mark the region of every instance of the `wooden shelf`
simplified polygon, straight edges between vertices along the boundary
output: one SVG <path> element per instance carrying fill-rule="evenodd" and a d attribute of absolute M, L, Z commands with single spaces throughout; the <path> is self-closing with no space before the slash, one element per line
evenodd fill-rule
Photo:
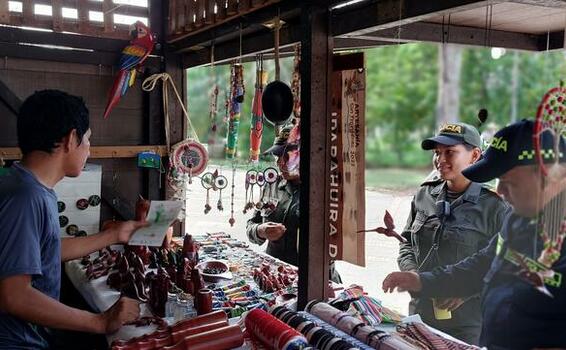
<path fill-rule="evenodd" d="M 90 159 L 120 158 L 132 158 L 136 157 L 138 153 L 145 151 L 152 151 L 162 156 L 166 156 L 167 154 L 166 146 L 162 145 L 142 145 L 140 146 L 94 146 L 90 148 Z M 21 150 L 17 147 L 0 147 L 0 158 L 7 160 L 16 160 L 21 158 Z"/>

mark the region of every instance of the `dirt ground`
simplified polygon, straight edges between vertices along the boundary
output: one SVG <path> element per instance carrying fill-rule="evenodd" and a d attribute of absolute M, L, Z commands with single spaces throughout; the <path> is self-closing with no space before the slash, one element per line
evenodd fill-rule
<path fill-rule="evenodd" d="M 206 200 L 206 191 L 201 185 L 199 179 L 195 179 L 187 191 L 187 213 L 186 232 L 193 234 L 201 234 L 205 232 L 216 232 L 223 231 L 238 239 L 247 242 L 247 237 L 245 232 L 246 222 L 253 212 L 243 214 L 243 210 L 246 199 L 244 186 L 245 182 L 245 171 L 237 170 L 235 174 L 234 211 L 235 225 L 231 228 L 228 222 L 230 218 L 232 171 L 229 167 L 214 167 L 209 168 L 212 172 L 216 169 L 229 180 L 229 185 L 222 193 L 221 197 L 224 211 L 217 211 L 217 202 L 220 197 L 218 192 L 209 191 L 210 203 L 212 209 L 208 214 L 204 214 L 204 207 Z M 396 258 L 398 251 L 398 242 L 394 239 L 376 234 L 368 233 L 366 237 L 366 267 L 361 267 L 341 261 L 337 261 L 337 268 L 341 275 L 345 285 L 356 283 L 362 285 L 369 295 L 382 300 L 385 305 L 405 314 L 407 313 L 409 297 L 407 293 L 384 294 L 381 290 L 380 286 L 383 279 L 389 272 L 397 270 Z M 366 227 L 371 228 L 381 225 L 385 209 L 391 213 L 398 229 L 401 230 L 405 223 L 410 209 L 411 194 L 371 189 L 366 191 L 366 208 L 372 208 L 372 211 L 366 210 Z M 250 245 L 255 249 L 264 250 L 265 246 Z"/>

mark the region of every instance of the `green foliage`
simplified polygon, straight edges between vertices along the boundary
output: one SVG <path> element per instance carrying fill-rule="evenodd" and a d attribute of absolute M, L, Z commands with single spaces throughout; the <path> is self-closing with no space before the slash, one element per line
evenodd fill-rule
<path fill-rule="evenodd" d="M 415 160 L 420 165 L 430 163 L 422 155 L 417 154 L 420 146 L 415 142 L 423 136 L 430 133 L 433 124 L 437 90 L 437 49 L 434 45 L 408 44 L 401 46 L 392 46 L 367 50 L 367 95 L 366 123 L 368 151 L 366 162 L 369 167 L 384 166 L 414 166 Z"/>
<path fill-rule="evenodd" d="M 429 167 L 431 159 L 431 154 L 420 149 L 422 139 L 434 134 L 438 83 L 438 44 L 417 43 L 403 45 L 387 46 L 366 50 L 367 84 L 366 107 L 366 167 Z M 563 52 L 547 52 L 537 53 L 508 51 L 498 60 L 491 58 L 491 48 L 465 47 L 463 53 L 460 93 L 460 120 L 477 125 L 477 114 L 480 108 L 487 108 L 489 112 L 489 122 L 501 127 L 511 122 L 512 75 L 514 60 L 518 60 L 517 118 L 533 118 L 538 104 L 543 94 L 566 76 L 566 62 Z M 201 140 L 206 142 L 210 126 L 208 108 L 210 90 L 216 77 L 220 90 L 218 108 L 218 135 L 223 138 L 226 134 L 226 124 L 222 122 L 225 114 L 224 102 L 229 83 L 229 66 L 216 66 L 213 72 L 210 67 L 195 68 L 188 71 L 188 99 L 191 118 Z M 238 153 L 240 159 L 248 159 L 251 110 L 254 91 L 255 63 L 245 63 L 246 92 L 239 132 Z M 291 79 L 292 58 L 281 59 L 281 80 L 289 83 Z M 262 151 L 273 143 L 273 127 L 265 123 Z M 274 76 L 274 61 L 266 61 L 265 66 L 269 71 L 270 81 Z"/>
<path fill-rule="evenodd" d="M 208 66 L 189 69 L 187 75 L 187 84 L 189 112 L 193 124 L 202 143 L 206 143 L 209 137 L 211 122 L 209 116 L 209 107 L 210 95 L 215 82 L 219 88 L 218 103 L 216 121 L 218 127 L 216 143 L 224 144 L 227 131 L 227 125 L 225 121 L 227 117 L 226 102 L 230 87 L 230 65 L 223 65 L 212 68 Z M 255 90 L 256 65 L 252 62 L 244 64 L 244 74 L 245 96 L 242 106 L 238 138 L 238 144 L 237 157 L 241 160 L 247 160 L 249 156 L 250 140 L 251 108 Z M 293 58 L 284 58 L 280 60 L 281 72 L 281 80 L 290 84 L 293 65 Z M 265 150 L 272 145 L 274 137 L 274 127 L 265 120 L 261 148 L 261 150 Z M 268 81 L 274 80 L 275 70 L 273 61 L 264 61 L 264 67 L 268 72 Z"/>

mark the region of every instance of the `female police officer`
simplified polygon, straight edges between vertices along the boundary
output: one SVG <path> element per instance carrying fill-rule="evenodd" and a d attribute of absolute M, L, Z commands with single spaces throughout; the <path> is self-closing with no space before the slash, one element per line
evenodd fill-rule
<path fill-rule="evenodd" d="M 434 154 L 433 162 L 438 174 L 421 185 L 413 199 L 410 216 L 402 234 L 408 242 L 400 244 L 398 263 L 401 271 L 413 271 L 417 272 L 430 271 L 436 267 L 454 263 L 476 252 L 486 246 L 493 235 L 499 232 L 507 207 L 503 200 L 486 187 L 478 183 L 472 182 L 463 176 L 461 171 L 481 158 L 481 138 L 475 127 L 462 123 L 454 123 L 443 126 L 435 137 L 424 140 L 421 147 L 425 150 L 433 150 Z M 481 327 L 480 305 L 478 296 L 473 296 L 466 299 L 458 298 L 443 299 L 413 298 L 410 304 L 410 312 L 419 314 L 426 323 L 469 343 L 477 344 Z"/>

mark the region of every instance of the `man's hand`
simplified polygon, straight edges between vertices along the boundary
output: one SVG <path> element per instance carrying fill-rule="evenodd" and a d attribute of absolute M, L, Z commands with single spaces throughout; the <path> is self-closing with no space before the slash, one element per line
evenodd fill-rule
<path fill-rule="evenodd" d="M 409 291 L 412 292 L 417 292 L 421 290 L 422 286 L 419 275 L 415 272 L 409 271 L 411 272 L 394 272 L 389 274 L 384 280 L 382 284 L 382 288 L 384 292 L 393 292 L 396 287 L 399 292 Z"/>
<path fill-rule="evenodd" d="M 436 298 L 436 307 L 440 309 L 445 309 L 449 311 L 453 311 L 460 307 L 465 301 L 463 298 Z"/>
<path fill-rule="evenodd" d="M 103 331 L 107 334 L 111 334 L 119 330 L 123 324 L 133 321 L 139 318 L 140 312 L 139 301 L 125 297 L 121 297 L 115 304 L 106 311 L 99 315 L 101 320 Z"/>
<path fill-rule="evenodd" d="M 257 233 L 260 238 L 266 239 L 270 241 L 274 241 L 278 240 L 283 236 L 286 231 L 286 227 L 282 224 L 271 222 L 265 222 L 267 223 L 260 224 L 257 229 Z"/>
<path fill-rule="evenodd" d="M 130 239 L 134 232 L 140 228 L 149 226 L 150 223 L 143 221 L 135 221 L 132 220 L 128 221 L 114 221 L 108 222 L 103 225 L 103 229 L 107 232 L 112 235 L 113 238 L 112 241 L 119 244 L 127 243 Z"/>

